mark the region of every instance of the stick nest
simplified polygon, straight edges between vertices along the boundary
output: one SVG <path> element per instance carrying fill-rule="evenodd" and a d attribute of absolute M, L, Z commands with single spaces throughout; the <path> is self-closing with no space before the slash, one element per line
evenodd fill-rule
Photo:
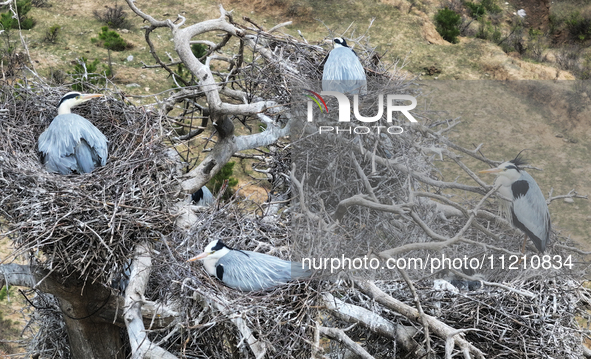
<path fill-rule="evenodd" d="M 73 112 L 87 118 L 109 139 L 109 156 L 106 166 L 97 168 L 90 174 L 64 176 L 47 172 L 41 163 L 37 150 L 37 139 L 57 114 L 56 105 L 67 89 L 51 88 L 5 88 L 1 93 L 3 111 L 0 116 L 0 190 L 0 215 L 7 220 L 10 235 L 17 249 L 15 255 L 42 251 L 41 265 L 69 276 L 73 274 L 81 278 L 107 282 L 115 268 L 120 267 L 133 252 L 135 243 L 159 238 L 173 229 L 173 219 L 169 210 L 175 181 L 175 164 L 162 141 L 160 118 L 133 106 L 114 99 L 94 100 L 75 108 Z"/>

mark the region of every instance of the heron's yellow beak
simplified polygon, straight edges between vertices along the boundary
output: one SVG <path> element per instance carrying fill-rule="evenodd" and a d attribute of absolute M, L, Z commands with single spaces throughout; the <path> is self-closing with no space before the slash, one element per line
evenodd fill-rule
<path fill-rule="evenodd" d="M 479 171 L 479 173 L 498 173 L 503 171 L 505 169 L 500 168 L 496 167 L 498 168 L 493 168 L 486 170 Z"/>
<path fill-rule="evenodd" d="M 200 260 L 205 258 L 210 254 L 206 252 L 204 252 L 202 253 L 197 256 L 187 260 L 188 261 L 193 261 Z"/>
<path fill-rule="evenodd" d="M 102 94 L 84 94 L 80 96 L 80 99 L 85 101 L 93 98 L 105 96 Z"/>

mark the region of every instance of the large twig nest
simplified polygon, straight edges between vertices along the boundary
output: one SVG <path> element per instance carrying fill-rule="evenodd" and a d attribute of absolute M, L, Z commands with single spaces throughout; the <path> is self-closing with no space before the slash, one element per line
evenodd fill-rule
<path fill-rule="evenodd" d="M 112 98 L 92 101 L 73 110 L 91 121 L 109 139 L 109 156 L 106 166 L 98 168 L 89 174 L 64 176 L 47 172 L 41 164 L 37 151 L 37 139 L 57 113 L 55 106 L 67 90 L 50 88 L 14 89 L 4 88 L 1 95 L 3 106 L 7 111 L 0 120 L 0 166 L 1 216 L 5 217 L 18 254 L 42 252 L 41 260 L 43 265 L 65 274 L 104 281 L 108 280 L 112 270 L 130 256 L 135 243 L 159 238 L 173 228 L 173 220 L 169 210 L 175 182 L 174 162 L 167 154 L 159 118 L 155 115 Z"/>

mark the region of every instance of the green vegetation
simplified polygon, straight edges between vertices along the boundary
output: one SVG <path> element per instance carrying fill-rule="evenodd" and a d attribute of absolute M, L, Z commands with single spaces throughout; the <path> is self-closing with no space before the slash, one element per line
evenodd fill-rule
<path fill-rule="evenodd" d="M 192 44 L 191 47 L 192 52 L 196 58 L 200 59 L 202 57 L 206 55 L 207 51 L 207 46 L 203 44 Z"/>
<path fill-rule="evenodd" d="M 16 2 L 16 10 L 18 15 L 18 19 L 13 18 L 12 12 L 4 5 L 3 10 L 8 10 L 8 12 L 0 14 L 0 24 L 3 30 L 15 29 L 19 29 L 19 25 L 22 30 L 28 30 L 34 27 L 36 23 L 35 19 L 25 16 L 32 9 L 31 0 L 21 0 Z"/>
<path fill-rule="evenodd" d="M 103 47 L 109 50 L 116 51 L 123 51 L 130 46 L 128 44 L 116 31 L 110 30 L 108 26 L 105 26 L 100 29 L 102 30 L 99 34 L 98 38 L 92 38 L 91 41 L 99 46 Z"/>
<path fill-rule="evenodd" d="M 466 1 L 464 4 L 469 11 L 469 15 L 473 18 L 478 19 L 485 15 L 486 13 L 486 8 L 481 4 L 477 4 L 472 2 Z"/>
<path fill-rule="evenodd" d="M 455 12 L 446 7 L 446 8 L 439 10 L 435 17 L 436 24 L 436 28 L 440 35 L 447 41 L 454 43 L 459 43 L 458 36 L 460 33 L 459 26 L 461 22 L 461 16 Z"/>
<path fill-rule="evenodd" d="M 497 5 L 495 0 L 482 0 L 481 3 L 481 4 L 489 13 L 496 14 L 501 12 L 503 10 Z"/>
<path fill-rule="evenodd" d="M 591 16 L 582 16 L 580 12 L 576 11 L 571 15 L 569 19 L 565 21 L 571 37 L 573 39 L 581 42 L 591 38 Z"/>
<path fill-rule="evenodd" d="M 4 300 L 7 296 L 8 294 L 8 290 L 6 285 L 0 289 L 0 302 Z"/>
<path fill-rule="evenodd" d="M 128 48 L 133 47 L 128 43 L 115 31 L 109 30 L 108 26 L 103 26 L 97 38 L 91 38 L 91 42 L 96 44 L 108 50 L 108 67 L 107 76 L 112 77 L 114 73 L 112 67 L 111 51 L 123 51 Z"/>
<path fill-rule="evenodd" d="M 236 178 L 232 177 L 233 173 L 233 168 L 236 162 L 227 162 L 217 174 L 213 176 L 210 182 L 213 187 L 212 193 L 216 194 L 219 192 L 223 185 L 226 180 L 228 181 L 228 185 L 226 190 L 222 198 L 226 200 L 232 197 L 235 191 L 232 189 L 238 184 L 238 180 Z"/>
<path fill-rule="evenodd" d="M 54 44 L 57 42 L 57 39 L 61 30 L 61 26 L 57 25 L 52 25 L 46 32 L 43 41 L 48 42 Z"/>
<path fill-rule="evenodd" d="M 73 71 L 67 73 L 72 76 L 74 83 L 71 89 L 82 92 L 90 89 L 90 84 L 96 85 L 106 77 L 112 76 L 111 69 L 103 65 L 103 75 L 98 70 L 99 60 L 97 59 L 89 63 L 87 58 L 83 57 L 77 59 L 77 62 L 74 66 Z"/>
<path fill-rule="evenodd" d="M 545 41 L 546 43 L 546 38 L 542 32 L 542 31 L 536 29 L 530 28 L 528 32 L 527 51 L 527 56 L 532 59 L 538 61 L 542 61 L 542 54 L 546 46 Z"/>
<path fill-rule="evenodd" d="M 102 12 L 95 10 L 93 12 L 94 17 L 98 20 L 105 23 L 108 27 L 113 28 L 124 28 L 128 29 L 131 25 L 127 19 L 127 14 L 123 10 L 123 6 L 117 5 L 117 4 L 113 7 L 105 6 L 107 8 Z"/>
<path fill-rule="evenodd" d="M 482 0 L 480 4 L 468 1 L 464 1 L 464 5 L 468 10 L 471 17 L 475 19 L 479 19 L 483 17 L 488 13 L 493 14 L 499 14 L 502 10 L 496 3 L 494 0 Z"/>

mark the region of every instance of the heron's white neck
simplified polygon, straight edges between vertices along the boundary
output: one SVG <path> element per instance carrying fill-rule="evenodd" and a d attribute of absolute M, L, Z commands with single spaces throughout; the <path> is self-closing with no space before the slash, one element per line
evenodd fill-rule
<path fill-rule="evenodd" d="M 521 177 L 521 173 L 516 170 L 512 169 L 510 169 L 505 171 L 498 174 L 496 180 L 495 179 L 495 184 L 500 184 L 504 187 L 511 187 L 511 185 Z"/>
<path fill-rule="evenodd" d="M 72 113 L 71 112 L 70 106 L 68 106 L 63 104 L 58 107 L 58 115 L 68 114 Z"/>
<path fill-rule="evenodd" d="M 208 257 L 204 259 L 203 262 L 204 267 L 208 274 L 212 275 L 210 276 L 215 276 L 216 274 L 216 265 L 219 259 L 220 258 L 212 258 Z"/>
<path fill-rule="evenodd" d="M 228 253 L 230 252 L 230 248 L 225 247 L 220 250 L 219 250 L 203 259 L 203 263 L 204 267 L 208 273 L 209 274 L 213 276 L 217 275 L 216 274 L 216 266 L 219 260 L 220 259 Z"/>

